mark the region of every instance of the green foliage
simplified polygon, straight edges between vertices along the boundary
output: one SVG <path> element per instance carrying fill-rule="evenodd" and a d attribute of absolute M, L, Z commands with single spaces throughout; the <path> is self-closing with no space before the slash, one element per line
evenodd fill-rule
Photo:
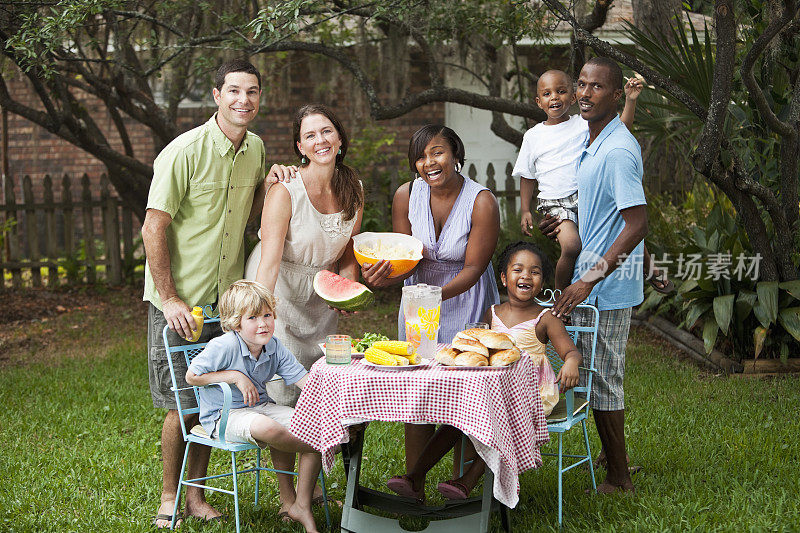
<path fill-rule="evenodd" d="M 9 217 L 0 225 L 0 252 L 5 251 L 5 244 L 6 236 L 17 223 L 16 219 Z"/>
<path fill-rule="evenodd" d="M 657 258 L 666 254 L 674 262 L 681 254 L 685 260 L 693 255 L 701 260 L 698 270 L 691 272 L 684 262 L 684 279 L 678 282 L 678 295 L 668 298 L 651 289 L 642 309 L 658 308 L 658 312 L 664 314 L 678 314 L 683 317 L 682 325 L 688 328 L 699 327 L 707 353 L 717 345 L 740 360 L 754 354 L 785 359 L 791 351 L 797 351 L 800 338 L 800 281 L 778 282 L 758 281 L 756 272 L 748 271 L 753 253 L 747 235 L 737 220 L 737 215 L 726 197 L 702 182 L 698 182 L 680 207 L 676 208 L 661 198 L 656 201 L 658 214 L 654 218 L 648 243 Z M 730 260 L 730 275 L 715 274 L 711 259 Z M 740 268 L 739 257 L 747 259 L 746 268 Z M 674 227 L 686 227 L 686 232 L 675 232 Z"/>
<path fill-rule="evenodd" d="M 359 171 L 365 192 L 365 203 L 361 228 L 362 232 L 374 231 L 378 232 L 392 231 L 391 210 L 392 199 L 395 191 L 391 190 L 391 178 L 394 167 L 402 165 L 404 160 L 401 152 L 395 144 L 396 135 L 384 127 L 372 126 L 365 126 L 352 137 L 352 141 L 348 150 L 348 164 Z"/>

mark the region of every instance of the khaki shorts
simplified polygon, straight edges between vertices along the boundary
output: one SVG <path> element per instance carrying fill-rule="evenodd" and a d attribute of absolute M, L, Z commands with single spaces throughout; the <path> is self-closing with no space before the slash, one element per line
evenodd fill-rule
<path fill-rule="evenodd" d="M 148 367 L 150 388 L 153 406 L 157 408 L 177 409 L 177 404 L 174 393 L 171 389 L 172 383 L 168 361 L 163 339 L 163 328 L 167 325 L 163 313 L 150 302 L 148 308 Z M 189 387 L 184 378 L 188 367 L 183 353 L 175 353 L 172 358 L 176 376 L 176 384 L 178 388 Z M 213 338 L 222 334 L 221 329 L 218 322 L 204 325 L 200 339 L 196 342 L 207 342 Z M 192 389 L 180 391 L 181 404 L 182 408 L 189 408 L 196 407 L 196 400 Z M 170 329 L 168 333 L 168 340 L 171 346 L 191 344 Z"/>
<path fill-rule="evenodd" d="M 267 403 L 250 407 L 239 408 L 230 410 L 224 439 L 228 442 L 237 442 L 254 444 L 261 447 L 265 447 L 264 443 L 258 442 L 251 436 L 250 428 L 256 418 L 264 416 L 280 424 L 288 429 L 294 410 L 292 407 L 278 405 L 273 403 Z M 211 437 L 216 437 L 218 433 L 220 420 L 217 421 Z"/>

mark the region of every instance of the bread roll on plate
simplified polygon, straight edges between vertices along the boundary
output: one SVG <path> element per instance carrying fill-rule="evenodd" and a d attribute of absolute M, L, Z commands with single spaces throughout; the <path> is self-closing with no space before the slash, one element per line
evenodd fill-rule
<path fill-rule="evenodd" d="M 514 344 L 511 338 L 506 334 L 487 329 L 473 328 L 475 329 L 463 330 L 465 334 L 476 339 L 485 346 L 490 349 L 510 349 L 514 347 Z"/>
<path fill-rule="evenodd" d="M 455 366 L 471 366 L 475 367 L 480 366 L 488 366 L 488 358 L 479 353 L 470 351 L 465 351 L 455 357 Z"/>
<path fill-rule="evenodd" d="M 438 351 L 435 356 L 436 361 L 443 365 L 450 366 L 456 365 L 455 358 L 460 352 L 454 348 L 448 347 L 447 348 L 443 348 Z"/>
<path fill-rule="evenodd" d="M 500 350 L 493 352 L 489 359 L 489 364 L 494 367 L 507 366 L 520 359 L 521 354 L 519 349 L 515 347 L 510 349 Z"/>
<path fill-rule="evenodd" d="M 488 358 L 489 355 L 488 348 L 479 341 L 475 340 L 460 338 L 457 337 L 453 339 L 452 347 L 458 350 L 466 352 L 475 352 Z"/>

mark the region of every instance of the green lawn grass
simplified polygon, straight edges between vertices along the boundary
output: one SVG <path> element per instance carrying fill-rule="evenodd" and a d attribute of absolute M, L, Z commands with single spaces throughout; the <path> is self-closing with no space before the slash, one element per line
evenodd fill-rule
<path fill-rule="evenodd" d="M 627 376 L 627 434 L 630 456 L 645 469 L 634 477 L 638 492 L 635 496 L 598 497 L 583 494 L 589 483 L 588 473 L 581 469 L 565 474 L 565 529 L 579 531 L 797 531 L 800 520 L 798 465 L 800 454 L 797 413 L 800 402 L 800 376 L 771 379 L 728 378 L 703 373 L 690 363 L 678 361 L 672 348 L 636 329 L 629 342 Z M 64 331 L 63 344 L 69 358 L 30 363 L 18 362 L 0 369 L 0 404 L 6 409 L 0 428 L 3 450 L 0 456 L 0 531 L 146 531 L 159 501 L 160 479 L 159 435 L 163 415 L 151 407 L 146 371 L 144 323 L 116 329 L 110 348 L 107 339 L 118 316 L 108 316 L 95 323 L 89 317 L 68 313 L 57 318 L 56 332 Z M 553 458 L 546 458 L 543 468 L 522 474 L 520 504 L 510 513 L 517 532 L 556 529 L 556 481 Z M 380 488 L 389 476 L 404 471 L 402 425 L 375 423 L 368 428 L 363 483 Z M 277 485 L 268 476 L 259 509 L 252 506 L 252 477 L 241 484 L 243 531 L 298 531 L 277 521 Z M 368 312 L 343 320 L 341 329 L 354 335 L 366 329 L 392 333 L 397 302 L 384 296 Z M 327 480 L 335 498 L 342 499 L 345 484 L 340 460 Z M 429 476 L 428 499 L 440 501 L 434 482 L 449 478 L 445 460 Z M 233 523 L 208 525 L 187 520 L 182 531 L 234 531 Z M 208 498 L 218 508 L 233 515 L 232 497 L 212 493 Z M 213 453 L 211 470 L 218 471 L 227 463 L 226 454 Z M 593 426 L 590 435 L 595 453 L 600 445 Z M 570 447 L 580 442 L 579 431 L 567 438 Z M 73 323 L 88 324 L 77 337 Z M 316 518 L 321 525 L 325 516 L 319 511 Z M 336 525 L 341 511 L 333 509 Z"/>

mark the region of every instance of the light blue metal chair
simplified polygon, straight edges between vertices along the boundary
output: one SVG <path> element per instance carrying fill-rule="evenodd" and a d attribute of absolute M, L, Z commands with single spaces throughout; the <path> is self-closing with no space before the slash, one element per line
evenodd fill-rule
<path fill-rule="evenodd" d="M 592 317 L 591 326 L 565 326 L 577 346 L 578 334 L 591 336 L 591 354 L 582 353 L 584 366 L 580 368 L 581 373 L 587 373 L 584 386 L 577 386 L 563 394 L 547 419 L 549 433 L 558 435 L 558 453 L 542 453 L 542 455 L 558 457 L 558 522 L 560 528 L 563 520 L 563 473 L 585 463 L 589 465 L 593 489 L 597 489 L 586 423 L 590 411 L 589 403 L 591 391 L 592 378 L 596 370 L 594 366 L 599 320 L 599 311 L 593 305 L 581 304 L 577 308 L 589 309 Z M 563 454 L 563 435 L 577 425 L 582 427 L 586 451 L 585 455 Z M 549 342 L 546 348 L 546 354 L 556 374 L 564 363 Z M 542 306 L 550 307 L 555 303 L 552 297 L 547 302 L 539 302 Z M 568 465 L 564 467 L 564 458 L 574 460 Z"/>
<path fill-rule="evenodd" d="M 261 466 L 261 450 L 258 446 L 248 443 L 229 443 L 224 439 L 232 399 L 231 386 L 226 383 L 215 383 L 206 386 L 219 386 L 222 390 L 224 399 L 219 426 L 219 437 L 211 438 L 199 423 L 188 431 L 184 420 L 185 416 L 199 413 L 199 407 L 188 408 L 183 406 L 179 394 L 181 390 L 193 389 L 196 402 L 199 406 L 199 387 L 190 387 L 178 388 L 171 354 L 182 353 L 188 365 L 194 357 L 201 352 L 207 343 L 184 344 L 175 346 L 170 345 L 168 333 L 169 329 L 166 325 L 163 331 L 164 345 L 167 352 L 174 393 L 176 397 L 182 434 L 187 443 L 182 464 L 171 529 L 175 528 L 182 490 L 183 486 L 192 486 L 233 495 L 235 508 L 236 532 L 240 531 L 238 484 L 238 475 L 252 472 L 256 472 L 255 495 L 255 505 L 258 506 L 261 471 L 298 475 L 294 472 L 284 471 Z M 189 448 L 192 444 L 203 445 L 231 452 L 231 472 L 223 474 L 191 479 L 184 479 Z M 248 450 L 256 450 L 256 466 L 242 470 L 237 470 L 236 453 Z M 323 493 L 326 522 L 330 531 L 331 523 L 324 474 L 320 471 L 319 480 Z M 232 477 L 232 490 L 208 485 L 201 482 L 226 477 Z M 219 318 L 205 318 L 205 324 L 219 322 Z"/>

